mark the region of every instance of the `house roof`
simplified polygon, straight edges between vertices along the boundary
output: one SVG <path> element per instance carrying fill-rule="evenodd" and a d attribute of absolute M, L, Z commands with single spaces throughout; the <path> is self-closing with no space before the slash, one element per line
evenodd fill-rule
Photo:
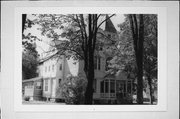
<path fill-rule="evenodd" d="M 117 31 L 114 26 L 111 20 L 108 15 L 106 15 L 106 19 L 107 19 L 105 26 L 105 31 L 107 31 L 113 33 L 117 33 Z M 108 18 L 109 18 L 109 19 L 108 20 Z"/>
<path fill-rule="evenodd" d="M 23 83 L 28 82 L 32 82 L 44 79 L 41 77 L 34 77 L 36 78 L 26 79 L 22 81 Z"/>
<path fill-rule="evenodd" d="M 52 54 L 49 54 L 39 60 L 39 63 L 42 63 L 54 57 L 55 57 L 55 56 L 57 53 L 57 51 L 53 52 L 50 53 Z"/>
<path fill-rule="evenodd" d="M 44 58 L 39 60 L 39 63 L 42 63 L 50 59 L 52 56 L 49 56 Z"/>

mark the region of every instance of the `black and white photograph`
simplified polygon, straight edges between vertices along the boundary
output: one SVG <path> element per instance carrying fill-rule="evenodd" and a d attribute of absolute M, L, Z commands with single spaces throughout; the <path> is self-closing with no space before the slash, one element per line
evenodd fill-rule
<path fill-rule="evenodd" d="M 158 83 L 158 14 L 102 14 L 22 14 L 22 104 L 27 105 L 97 105 L 156 105 L 158 102 L 158 95 L 157 91 Z"/>
<path fill-rule="evenodd" d="M 139 119 L 178 119 L 179 109 L 179 54 L 178 50 L 179 46 L 179 5 L 174 1 L 170 2 L 154 1 L 134 1 L 130 2 L 126 1 L 73 1 L 16 1 L 12 2 L 2 1 L 1 34 L 1 68 L 0 77 L 1 99 L 0 108 L 2 119 L 67 119 L 107 119 L 111 118 L 132 119 L 138 118 Z"/>

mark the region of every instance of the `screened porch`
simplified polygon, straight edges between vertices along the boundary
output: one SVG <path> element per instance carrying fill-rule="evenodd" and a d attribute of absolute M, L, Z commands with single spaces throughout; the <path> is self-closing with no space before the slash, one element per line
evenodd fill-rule
<path fill-rule="evenodd" d="M 120 98 L 126 97 L 128 94 L 132 95 L 132 81 L 130 80 L 120 80 L 110 79 L 106 79 L 100 82 L 100 98 L 111 99 L 115 99 L 117 98 L 117 94 L 121 95 L 120 96 Z"/>

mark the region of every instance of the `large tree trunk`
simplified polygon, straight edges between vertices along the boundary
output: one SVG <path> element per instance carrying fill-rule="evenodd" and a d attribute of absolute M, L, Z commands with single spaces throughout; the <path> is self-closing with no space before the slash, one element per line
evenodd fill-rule
<path fill-rule="evenodd" d="M 143 16 L 144 15 L 140 14 L 139 23 L 140 21 L 139 25 L 140 23 L 139 28 L 138 47 L 138 55 L 137 60 L 138 64 L 137 62 L 138 66 L 138 85 L 137 98 L 138 104 L 143 104 L 143 52 L 144 44 L 143 46 L 144 40 L 144 23 Z"/>
<path fill-rule="evenodd" d="M 88 17 L 88 37 L 89 35 L 86 47 L 85 56 L 86 61 L 85 62 L 85 70 L 86 76 L 88 81 L 85 94 L 85 104 L 92 104 L 93 100 L 93 88 L 94 72 L 94 50 L 93 46 L 96 44 L 93 44 L 96 39 L 95 40 L 96 36 L 96 33 L 94 31 L 95 26 L 93 26 L 98 24 L 94 24 L 94 15 L 89 14 Z"/>
<path fill-rule="evenodd" d="M 93 88 L 94 74 L 94 63 L 93 58 L 94 60 L 93 55 L 94 54 L 90 54 L 89 57 L 90 55 L 88 68 L 87 75 L 88 73 L 87 77 L 88 83 L 86 88 L 85 97 L 85 104 L 92 104 L 93 100 Z"/>
<path fill-rule="evenodd" d="M 85 94 L 85 104 L 92 104 L 93 102 L 93 89 L 94 73 L 94 55 L 96 43 L 96 37 L 98 29 L 102 23 L 103 23 L 108 19 L 113 16 L 115 15 L 112 15 L 108 18 L 106 19 L 97 26 L 97 22 L 98 18 L 97 14 L 89 14 L 88 17 L 88 26 L 87 24 L 88 30 L 87 28 L 88 32 L 88 38 L 85 34 L 86 38 L 85 36 L 85 41 L 83 43 L 85 44 L 83 48 L 84 50 L 84 58 L 85 64 L 84 71 L 85 71 L 88 82 Z"/>
<path fill-rule="evenodd" d="M 129 17 L 132 33 L 134 44 L 134 48 L 136 60 L 137 68 L 137 103 L 139 104 L 143 104 L 143 50 L 144 34 L 144 23 L 143 16 L 141 13 L 139 16 L 139 22 L 138 24 L 137 15 L 133 14 L 134 15 L 130 15 Z"/>

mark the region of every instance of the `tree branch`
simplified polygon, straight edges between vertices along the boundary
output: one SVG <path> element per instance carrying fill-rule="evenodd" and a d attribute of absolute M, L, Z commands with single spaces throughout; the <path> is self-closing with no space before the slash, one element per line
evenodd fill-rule
<path fill-rule="evenodd" d="M 104 20 L 98 25 L 97 29 L 99 29 L 100 26 L 106 21 L 115 15 L 116 14 L 112 14 L 111 16 Z"/>

